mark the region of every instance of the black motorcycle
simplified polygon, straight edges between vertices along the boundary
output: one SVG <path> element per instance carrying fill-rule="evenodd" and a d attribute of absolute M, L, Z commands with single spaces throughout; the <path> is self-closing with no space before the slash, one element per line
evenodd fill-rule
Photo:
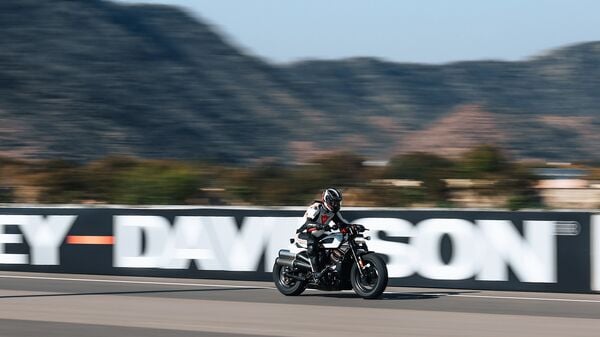
<path fill-rule="evenodd" d="M 314 278 L 311 263 L 306 250 L 308 242 L 300 236 L 290 240 L 300 251 L 296 253 L 281 249 L 273 267 L 273 277 L 275 285 L 282 294 L 289 296 L 296 296 L 302 293 L 306 288 L 310 288 L 328 291 L 336 291 L 353 289 L 357 295 L 367 299 L 379 298 L 387 286 L 388 279 L 387 266 L 381 257 L 375 253 L 368 250 L 366 242 L 371 237 L 366 237 L 362 234 L 368 229 L 361 225 L 354 224 L 347 226 L 341 227 L 339 232 L 331 233 L 322 237 L 319 241 L 320 247 L 319 251 L 321 264 L 324 268 L 319 279 Z"/>

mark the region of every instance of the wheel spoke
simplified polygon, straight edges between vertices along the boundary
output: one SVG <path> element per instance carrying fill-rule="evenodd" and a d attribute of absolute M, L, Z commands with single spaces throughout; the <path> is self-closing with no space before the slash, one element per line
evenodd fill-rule
<path fill-rule="evenodd" d="M 364 270 L 363 273 L 364 276 L 357 276 L 358 278 L 357 283 L 361 289 L 362 290 L 367 292 L 372 290 L 376 287 L 379 276 L 377 270 L 372 265 L 371 267 Z"/>
<path fill-rule="evenodd" d="M 296 279 L 294 275 L 289 267 L 275 264 L 273 271 L 273 276 L 274 282 L 278 290 L 283 294 L 287 296 L 296 296 L 300 294 L 304 291 L 306 287 L 303 281 Z"/>
<path fill-rule="evenodd" d="M 388 281 L 387 274 L 387 269 L 384 262 L 376 255 L 367 254 L 362 257 L 364 261 L 368 262 L 361 271 L 357 265 L 353 266 L 351 277 L 352 286 L 358 295 L 366 299 L 371 299 L 379 297 L 384 291 Z"/>
<path fill-rule="evenodd" d="M 294 279 L 289 277 L 286 275 L 289 271 L 289 267 L 284 267 L 286 268 L 281 268 L 280 273 L 280 282 L 283 286 L 288 287 L 293 287 L 295 284 L 296 283 Z"/>

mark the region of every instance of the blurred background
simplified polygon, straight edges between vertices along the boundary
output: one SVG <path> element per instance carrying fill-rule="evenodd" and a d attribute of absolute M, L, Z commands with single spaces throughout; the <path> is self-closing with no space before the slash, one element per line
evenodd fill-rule
<path fill-rule="evenodd" d="M 156 0 L 144 5 L 135 1 L 1 0 L 0 5 L 0 203 L 171 204 L 212 205 L 306 205 L 326 186 L 340 187 L 345 195 L 344 206 L 600 209 L 600 49 L 599 2 L 589 1 L 503 1 L 494 5 L 475 0 L 406 2 L 402 1 L 214 1 Z"/>

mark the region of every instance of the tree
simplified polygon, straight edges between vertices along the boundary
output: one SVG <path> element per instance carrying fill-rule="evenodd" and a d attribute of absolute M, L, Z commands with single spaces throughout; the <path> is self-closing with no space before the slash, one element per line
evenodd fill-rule
<path fill-rule="evenodd" d="M 510 169 L 510 163 L 504 155 L 501 150 L 496 147 L 488 145 L 481 145 L 465 153 L 459 163 L 459 171 L 472 178 L 480 178 L 489 175 L 506 173 L 505 172 Z"/>
<path fill-rule="evenodd" d="M 428 200 L 439 202 L 445 202 L 448 198 L 448 190 L 447 185 L 444 179 L 453 175 L 454 163 L 447 159 L 433 154 L 423 153 L 410 153 L 393 158 L 384 172 L 384 177 L 391 179 L 412 179 L 421 181 L 423 190 Z"/>
<path fill-rule="evenodd" d="M 511 162 L 506 158 L 499 148 L 488 145 L 482 145 L 466 153 L 459 162 L 458 170 L 466 177 L 471 178 L 487 179 L 493 182 L 489 187 L 479 188 L 477 192 L 484 195 L 503 195 L 509 197 L 505 206 L 513 210 L 524 208 L 538 208 L 543 207 L 541 198 L 534 186 L 537 178 L 528 167 Z"/>
<path fill-rule="evenodd" d="M 79 202 L 85 197 L 86 185 L 83 172 L 80 164 L 73 162 L 61 160 L 49 160 L 34 166 L 34 172 L 37 172 L 33 176 L 37 186 L 42 187 L 39 197 L 41 202 L 56 203 L 64 203 Z"/>
<path fill-rule="evenodd" d="M 110 196 L 110 202 L 129 204 L 185 204 L 187 200 L 195 194 L 200 184 L 200 178 L 193 167 L 180 163 L 175 163 L 155 161 L 148 161 L 135 166 L 118 173 L 114 176 L 114 187 Z"/>
<path fill-rule="evenodd" d="M 364 163 L 364 158 L 349 152 L 338 152 L 325 155 L 315 159 L 312 163 L 317 165 L 319 169 L 313 170 L 313 174 L 319 175 L 320 180 L 322 180 L 329 186 L 337 186 L 354 184 L 359 181 L 364 172 L 363 161 Z"/>
<path fill-rule="evenodd" d="M 445 178 L 450 175 L 454 165 L 450 160 L 433 154 L 417 152 L 398 156 L 391 159 L 384 173 L 385 178 L 396 179 L 412 179 L 424 181 L 430 178 Z"/>

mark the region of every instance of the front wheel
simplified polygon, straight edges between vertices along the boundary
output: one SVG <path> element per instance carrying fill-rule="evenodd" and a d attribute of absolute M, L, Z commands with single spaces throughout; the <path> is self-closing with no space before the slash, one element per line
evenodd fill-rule
<path fill-rule="evenodd" d="M 358 267 L 355 263 L 351 269 L 350 278 L 352 287 L 356 294 L 366 299 L 372 299 L 380 297 L 387 285 L 388 281 L 388 277 L 386 264 L 381 257 L 373 253 L 369 253 L 362 256 L 364 267 L 361 274 Z"/>
<path fill-rule="evenodd" d="M 279 291 L 283 294 L 287 296 L 296 296 L 301 294 L 306 288 L 306 283 L 289 277 L 285 274 L 291 272 L 290 268 L 286 266 L 282 266 L 275 263 L 273 267 L 273 279 L 276 286 Z"/>

